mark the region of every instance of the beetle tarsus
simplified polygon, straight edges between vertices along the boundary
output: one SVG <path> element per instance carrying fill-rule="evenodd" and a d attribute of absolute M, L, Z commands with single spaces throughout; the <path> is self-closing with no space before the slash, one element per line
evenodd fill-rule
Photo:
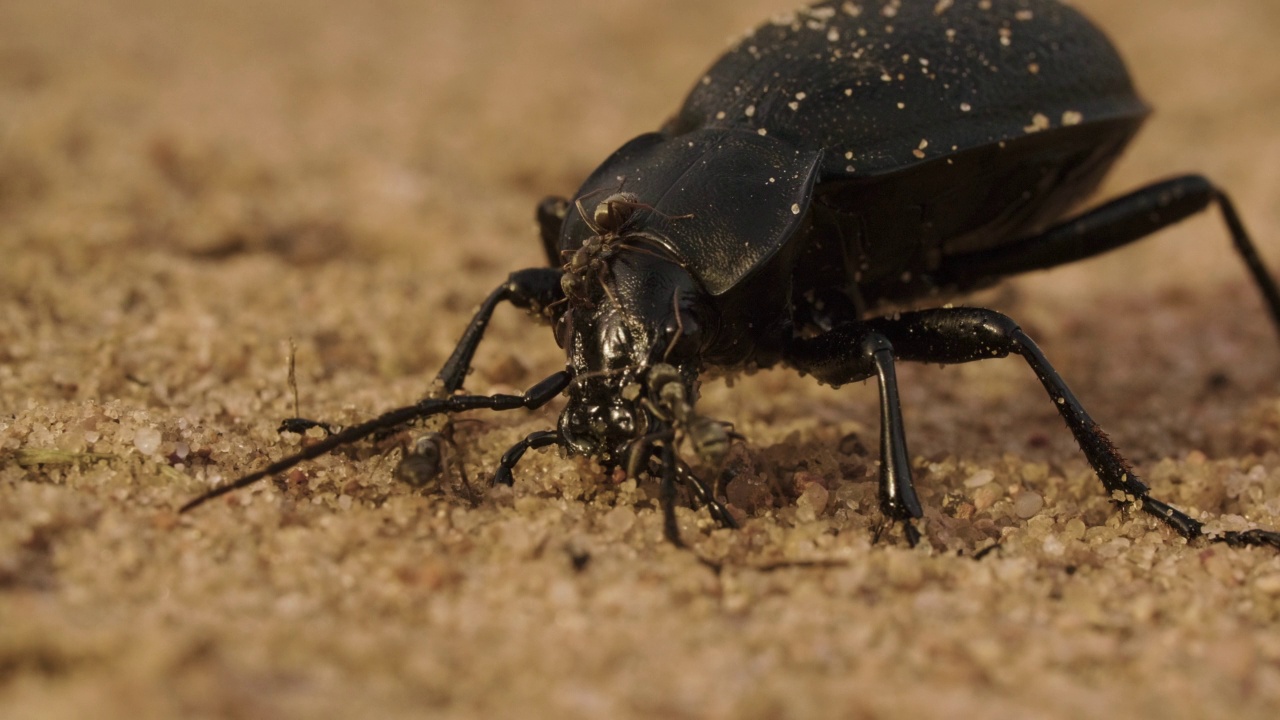
<path fill-rule="evenodd" d="M 1254 529 L 1243 531 L 1226 531 L 1212 534 L 1204 532 L 1204 524 L 1181 511 L 1157 499 L 1144 495 L 1139 499 L 1144 510 L 1163 521 L 1188 540 L 1204 538 L 1211 542 L 1219 542 L 1234 547 L 1268 547 L 1280 549 L 1280 533 L 1263 529 Z"/>
<path fill-rule="evenodd" d="M 909 547 L 914 548 L 917 546 L 921 538 L 921 533 L 910 519 L 901 520 L 904 535 Z"/>
<path fill-rule="evenodd" d="M 1269 547 L 1275 549 L 1280 549 L 1280 533 L 1262 529 L 1254 529 L 1245 531 L 1232 531 L 1226 532 L 1212 539 L 1216 541 L 1223 542 L 1233 547 Z"/>

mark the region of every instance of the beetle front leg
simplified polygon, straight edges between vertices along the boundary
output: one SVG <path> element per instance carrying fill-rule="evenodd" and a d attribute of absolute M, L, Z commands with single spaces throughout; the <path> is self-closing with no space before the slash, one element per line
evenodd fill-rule
<path fill-rule="evenodd" d="M 836 386 L 874 376 L 878 378 L 880 391 L 881 427 L 880 501 L 882 510 L 887 517 L 902 523 L 907 540 L 913 546 L 919 541 L 919 533 L 911 521 L 924 515 L 912 481 L 894 365 L 895 348 L 885 335 L 861 323 L 853 323 L 839 326 L 817 337 L 793 341 L 786 358 L 796 369 L 813 375 L 819 380 Z"/>
<path fill-rule="evenodd" d="M 532 268 L 514 272 L 483 301 L 460 338 L 456 347 L 437 375 L 436 386 L 444 394 L 450 394 L 460 389 L 471 366 L 474 354 L 497 306 L 504 301 L 523 309 L 536 312 L 564 299 L 560 281 L 562 272 L 559 267 L 547 268 Z"/>
<path fill-rule="evenodd" d="M 514 272 L 483 301 L 464 331 L 453 351 L 437 375 L 432 388 L 426 397 L 447 397 L 460 389 L 471 368 L 473 357 L 496 308 L 503 302 L 509 302 L 520 308 L 531 311 L 539 311 L 564 298 L 560 283 L 562 271 L 558 268 L 532 268 Z M 282 421 L 279 431 L 303 433 L 312 427 L 322 427 L 329 436 L 335 432 L 329 424 L 303 418 L 288 418 Z"/>
<path fill-rule="evenodd" d="M 1150 496 L 1148 488 L 1081 404 L 1032 340 L 1008 317 L 994 311 L 977 308 L 944 308 L 905 313 L 897 317 L 868 320 L 867 324 L 892 340 L 899 359 L 933 363 L 961 363 L 1013 354 L 1019 355 L 1031 366 L 1109 494 L 1117 501 L 1137 502 L 1143 509 L 1189 539 L 1204 536 L 1203 523 L 1167 504 Z M 1267 545 L 1280 548 L 1280 533 L 1263 530 L 1228 532 L 1213 539 L 1233 545 Z"/>

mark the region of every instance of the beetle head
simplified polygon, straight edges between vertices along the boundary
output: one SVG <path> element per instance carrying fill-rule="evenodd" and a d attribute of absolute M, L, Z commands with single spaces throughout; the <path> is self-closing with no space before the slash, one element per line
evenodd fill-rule
<path fill-rule="evenodd" d="M 577 294 L 570 294 L 557 323 L 557 339 L 567 354 L 568 365 L 575 378 L 558 429 L 570 452 L 598 457 L 607 463 L 618 464 L 634 440 L 672 428 L 673 416 L 668 410 L 676 380 L 687 406 L 692 403 L 701 366 L 700 354 L 704 341 L 705 294 L 686 270 L 669 255 L 627 245 L 614 247 L 606 262 L 594 272 L 578 275 L 574 282 Z M 613 242 L 627 243 L 625 236 Z"/>

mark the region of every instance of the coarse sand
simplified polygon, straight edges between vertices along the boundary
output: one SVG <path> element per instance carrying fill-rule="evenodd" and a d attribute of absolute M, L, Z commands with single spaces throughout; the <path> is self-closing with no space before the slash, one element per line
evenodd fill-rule
<path fill-rule="evenodd" d="M 296 449 L 299 437 L 275 433 L 279 419 L 296 414 L 348 423 L 420 398 L 478 301 L 511 270 L 542 262 L 531 210 L 544 193 L 568 194 L 619 143 L 659 125 L 728 40 L 793 0 L 247 2 L 5 0 L 0 14 L 0 718 L 888 718 L 1278 718 L 1280 708 L 1280 551 L 1186 542 L 1147 517 L 1113 507 L 1027 366 L 1015 359 L 950 367 L 902 365 L 899 376 L 927 540 L 914 550 L 884 526 L 876 505 L 877 396 L 873 384 L 831 390 L 783 369 L 707 385 L 699 407 L 748 438 L 731 460 L 754 483 L 736 499 L 751 514 L 741 532 L 715 528 L 704 512 L 680 508 L 681 529 L 698 554 L 724 562 L 719 574 L 663 540 L 654 486 L 617 480 L 552 450 L 528 453 L 511 489 L 484 490 L 502 449 L 554 421 L 554 411 L 474 414 L 457 423 L 445 487 L 419 492 L 392 480 L 403 437 L 359 445 L 179 516 L 184 500 Z M 1216 213 L 1207 213 L 1142 243 L 1086 263 L 1021 278 L 972 299 L 1017 318 L 1160 497 L 1229 528 L 1280 525 L 1280 343 Z M 1075 0 L 1117 41 L 1155 114 L 1103 189 L 1108 196 L 1178 172 L 1201 171 L 1229 190 L 1272 267 L 1280 268 L 1280 8 L 1274 0 Z M 564 361 L 549 332 L 508 308 L 497 316 L 467 387 L 480 393 L 520 391 Z M 298 407 L 287 373 L 293 343 Z"/>

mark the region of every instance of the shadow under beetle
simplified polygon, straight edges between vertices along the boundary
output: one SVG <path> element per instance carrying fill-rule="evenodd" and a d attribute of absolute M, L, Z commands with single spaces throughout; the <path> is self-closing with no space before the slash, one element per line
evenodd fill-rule
<path fill-rule="evenodd" d="M 533 433 L 503 454 L 493 481 L 511 484 L 513 468 L 527 450 L 551 445 L 660 478 L 667 538 L 680 545 L 673 507 L 675 487 L 682 484 L 726 527 L 735 519 L 676 452 L 685 442 L 704 467 L 718 468 L 733 436 L 727 425 L 698 414 L 694 406 L 703 372 L 787 366 L 834 386 L 876 377 L 881 409 L 880 505 L 914 545 L 922 511 L 913 484 L 895 376 L 895 362 L 961 363 L 1017 354 L 1034 370 L 1111 498 L 1138 506 L 1189 539 L 1203 535 L 1203 523 L 1154 497 L 1031 340 L 1008 316 L 978 307 L 940 307 L 876 316 L 878 307 L 985 287 L 1006 276 L 1080 260 L 1132 242 L 1216 204 L 1277 325 L 1280 321 L 1280 295 L 1226 195 L 1203 177 L 1189 174 L 1147 186 L 1079 215 L 1067 214 L 1094 190 L 1148 115 L 1118 54 L 1104 35 L 1079 13 L 1053 0 L 942 3 L 914 0 L 891 4 L 831 0 L 764 24 L 717 60 L 662 129 L 625 143 L 584 182 L 573 202 L 549 197 L 536 210 L 549 267 L 516 271 L 483 301 L 426 399 L 345 430 L 186 504 L 183 510 L 361 438 L 436 414 L 540 407 L 561 394 L 569 396 L 556 429 Z M 566 367 L 519 395 L 459 395 L 490 316 L 504 302 L 547 316 L 567 357 Z M 1280 547 L 1280 532 L 1254 530 L 1219 534 L 1214 540 Z"/>

